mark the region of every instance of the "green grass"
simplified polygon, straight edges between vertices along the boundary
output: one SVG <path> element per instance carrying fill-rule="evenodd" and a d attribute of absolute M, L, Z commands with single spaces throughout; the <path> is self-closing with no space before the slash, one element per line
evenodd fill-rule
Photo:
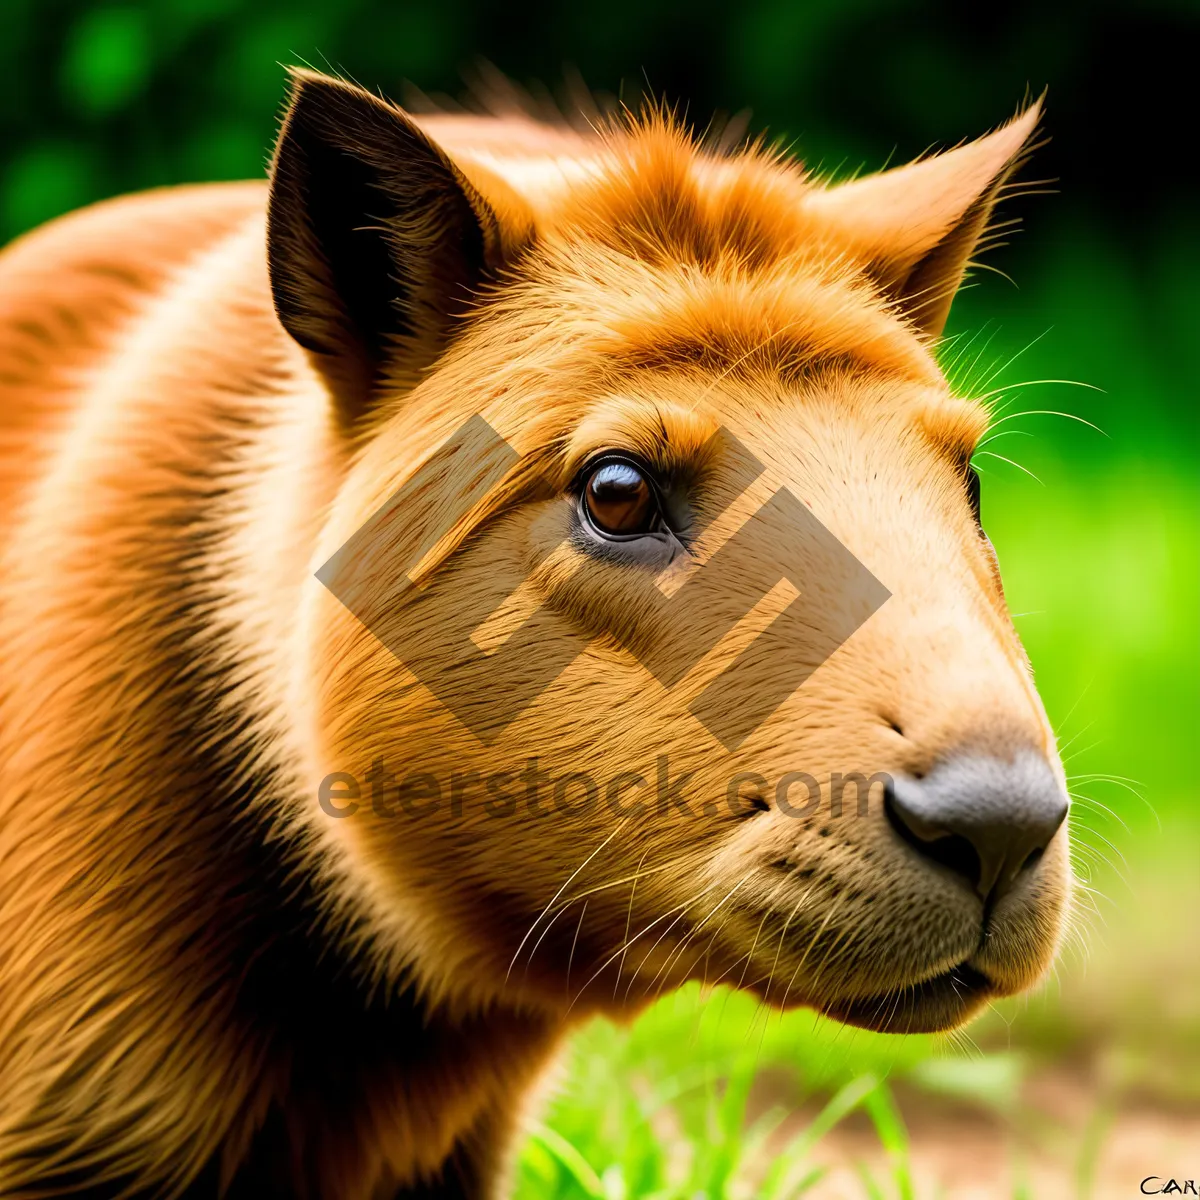
<path fill-rule="evenodd" d="M 880 1194 L 911 1198 L 905 1128 L 883 1077 L 863 1064 L 901 1065 L 919 1060 L 921 1039 L 893 1043 L 893 1051 L 854 1044 L 843 1030 L 807 1015 L 769 1016 L 746 997 L 722 991 L 706 996 L 693 986 L 657 1005 L 629 1031 L 604 1022 L 596 1022 L 576 1040 L 566 1074 L 529 1137 L 520 1160 L 518 1197 L 680 1200 L 754 1195 L 767 1200 L 801 1196 L 819 1180 L 823 1171 L 808 1162 L 809 1151 L 840 1122 L 859 1109 L 871 1120 L 890 1159 L 891 1179 Z M 821 1097 L 812 1117 L 797 1131 L 781 1137 L 795 1102 Z M 790 1068 L 784 1078 L 776 1073 L 784 1062 Z M 841 1040 L 847 1053 L 834 1053 Z M 768 1103 L 763 1093 L 778 1092 Z"/>

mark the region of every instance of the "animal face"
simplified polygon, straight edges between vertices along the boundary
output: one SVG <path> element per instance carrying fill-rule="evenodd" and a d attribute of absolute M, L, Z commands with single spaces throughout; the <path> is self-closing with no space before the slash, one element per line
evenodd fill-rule
<path fill-rule="evenodd" d="M 346 468 L 319 551 L 337 569 L 307 593 L 302 632 L 313 777 L 354 777 L 314 819 L 365 896 L 398 960 L 430 990 L 467 1004 L 507 997 L 553 1011 L 629 1010 L 691 977 L 739 984 L 777 1005 L 808 1004 L 850 1022 L 890 1030 L 948 1029 L 993 997 L 1028 988 L 1051 962 L 1068 896 L 1065 789 L 1055 744 L 1005 605 L 969 460 L 988 423 L 984 407 L 953 395 L 932 354 L 955 288 L 1037 120 L 1034 109 L 977 144 L 883 175 L 828 189 L 763 151 L 716 155 L 659 118 L 590 139 L 525 125 L 433 118 L 421 125 L 355 88 L 303 74 L 279 145 L 272 186 L 270 256 L 278 312 L 326 380 Z M 494 436 L 454 439 L 478 417 Z"/>

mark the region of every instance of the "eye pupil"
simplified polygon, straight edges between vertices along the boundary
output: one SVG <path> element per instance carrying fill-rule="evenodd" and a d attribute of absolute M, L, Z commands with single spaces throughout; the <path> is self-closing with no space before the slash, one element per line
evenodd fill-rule
<path fill-rule="evenodd" d="M 646 478 L 633 464 L 621 461 L 602 463 L 590 474 L 584 490 L 584 498 L 589 517 L 601 532 L 622 535 L 634 535 L 651 531 L 657 514 L 655 495 Z"/>

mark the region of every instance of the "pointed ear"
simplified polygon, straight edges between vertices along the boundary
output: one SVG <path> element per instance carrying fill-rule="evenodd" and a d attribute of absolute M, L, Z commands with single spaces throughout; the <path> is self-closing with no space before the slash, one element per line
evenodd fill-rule
<path fill-rule="evenodd" d="M 829 224 L 838 240 L 848 244 L 853 254 L 868 263 L 868 272 L 923 335 L 933 338 L 942 333 L 954 294 L 984 233 L 1002 187 L 1027 153 L 1041 114 L 1041 100 L 1004 126 L 974 143 L 902 167 L 813 193 L 806 206 Z"/>
<path fill-rule="evenodd" d="M 342 425 L 350 428 L 368 407 L 383 372 L 413 381 L 441 353 L 476 291 L 532 233 L 513 194 L 502 196 L 503 225 L 493 206 L 439 147 L 401 110 L 358 87 L 308 71 L 293 70 L 290 102 L 274 155 L 268 210 L 268 265 L 275 306 L 284 328 L 308 352 L 330 386 Z"/>

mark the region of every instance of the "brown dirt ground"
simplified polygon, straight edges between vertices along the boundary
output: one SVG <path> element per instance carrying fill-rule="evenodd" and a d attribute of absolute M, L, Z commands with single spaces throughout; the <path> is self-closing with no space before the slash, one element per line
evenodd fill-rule
<path fill-rule="evenodd" d="M 1140 1184 L 1147 1176 L 1199 1181 L 1192 1186 L 1200 1188 L 1200 1109 L 1174 1108 L 1147 1100 L 1105 1101 L 1085 1075 L 1060 1067 L 1033 1074 L 1025 1086 L 1018 1116 L 1005 1117 L 965 1104 L 899 1088 L 896 1095 L 910 1133 L 910 1164 L 918 1200 L 940 1197 L 953 1200 L 1130 1200 L 1141 1195 Z M 828 1167 L 828 1173 L 806 1196 L 806 1200 L 863 1200 L 865 1190 L 854 1164 L 864 1162 L 877 1182 L 888 1179 L 888 1162 L 876 1133 L 865 1117 L 856 1116 L 831 1132 L 811 1153 L 813 1162 Z M 811 1118 L 812 1113 L 797 1114 L 796 1128 Z"/>

